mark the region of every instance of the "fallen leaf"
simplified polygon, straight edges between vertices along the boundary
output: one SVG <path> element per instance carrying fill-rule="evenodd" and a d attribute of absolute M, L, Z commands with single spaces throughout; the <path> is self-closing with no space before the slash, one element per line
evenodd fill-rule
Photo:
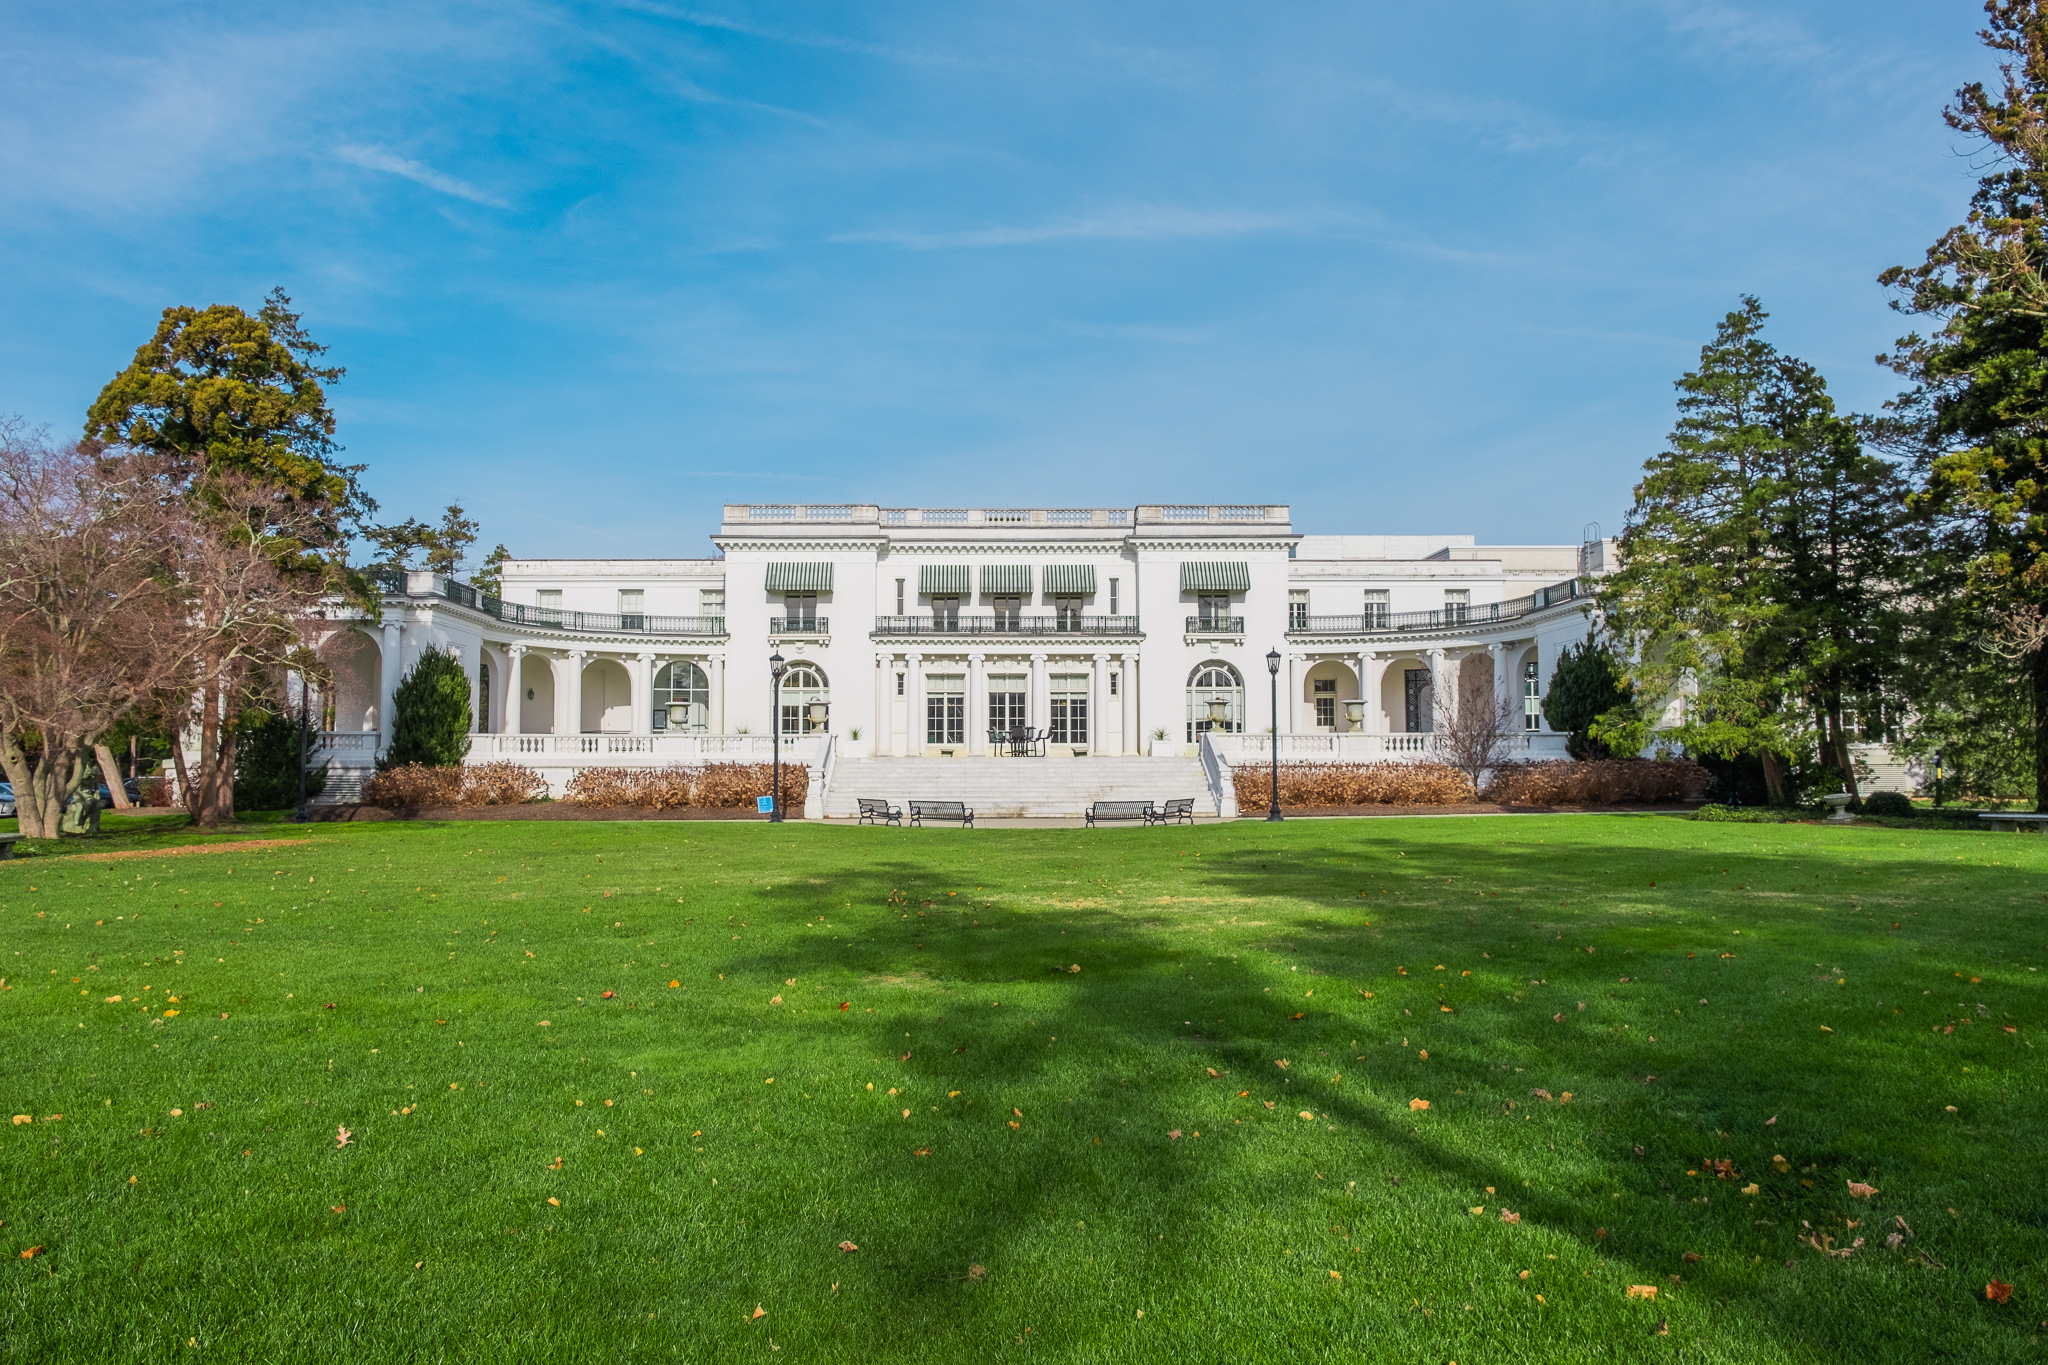
<path fill-rule="evenodd" d="M 332 1211 L 336 1213 L 345 1213 L 346 1209 L 345 1205 L 332 1206 Z"/>
<path fill-rule="evenodd" d="M 1182 1130 L 1175 1129 L 1170 1131 L 1168 1135 L 1170 1139 L 1178 1140 L 1182 1135 Z"/>
<path fill-rule="evenodd" d="M 556 1197 L 550 1197 L 547 1202 L 551 1206 L 560 1207 L 560 1200 Z"/>
<path fill-rule="evenodd" d="M 1874 1186 L 1864 1183 L 1853 1181 L 1845 1181 L 1848 1191 L 1852 1196 L 1867 1199 L 1879 1192 Z"/>
<path fill-rule="evenodd" d="M 1430 1102 L 1424 1099 L 1418 1098 L 1414 1098 L 1409 1101 L 1409 1108 L 1413 1111 L 1423 1111 L 1430 1109 Z"/>
<path fill-rule="evenodd" d="M 1741 1193 L 1747 1196 L 1754 1196 L 1760 1194 L 1760 1185 L 1756 1183 L 1751 1183 L 1741 1189 Z"/>
<path fill-rule="evenodd" d="M 1700 1254 L 1691 1252 L 1686 1252 L 1681 1255 L 1681 1260 L 1686 1263 L 1698 1263 L 1703 1259 Z"/>
<path fill-rule="evenodd" d="M 338 1125 L 337 1140 L 337 1148 L 349 1145 L 352 1139 L 351 1131 L 342 1126 Z"/>
<path fill-rule="evenodd" d="M 1658 1287 L 1653 1285 L 1631 1285 L 1626 1288 L 1625 1297 L 1653 1300 L 1658 1296 Z"/>
<path fill-rule="evenodd" d="M 2004 1303 L 2009 1301 L 2013 1288 L 2011 1284 L 1999 1281 L 1994 1278 L 1986 1285 L 1985 1296 L 1988 1302 Z"/>
<path fill-rule="evenodd" d="M 1213 1078 L 1218 1077 L 1220 1074 L 1215 1068 L 1206 1068 L 1207 1074 Z"/>
<path fill-rule="evenodd" d="M 1299 1117 L 1305 1120 L 1312 1121 L 1315 1117 L 1312 1111 L 1304 1110 L 1299 1112 Z"/>
<path fill-rule="evenodd" d="M 846 1011 L 850 1009 L 850 1002 L 841 1002 L 838 1008 L 842 1011 Z"/>
<path fill-rule="evenodd" d="M 20 1253 L 20 1258 L 25 1260 L 34 1258 L 41 1254 L 46 1250 L 45 1246 L 39 1245 L 27 1248 Z"/>
<path fill-rule="evenodd" d="M 766 1310 L 758 1304 L 750 1316 L 749 1321 L 757 1320 L 761 1317 L 766 1316 Z"/>
<path fill-rule="evenodd" d="M 922 1157 L 931 1155 L 931 1148 L 926 1147 L 924 1148 L 913 1149 L 912 1155 L 916 1157 Z"/>
<path fill-rule="evenodd" d="M 905 1061 L 909 1060 L 913 1053 L 907 1051 L 899 1057 L 899 1061 Z"/>
<path fill-rule="evenodd" d="M 1503 1207 L 1500 1214 L 1500 1219 L 1503 1223 L 1512 1224 L 1518 1224 L 1521 1220 L 1521 1215 L 1513 1212 Z"/>
<path fill-rule="evenodd" d="M 840 1242 L 839 1249 L 845 1253 L 851 1253 L 859 1250 L 858 1245 L 849 1240 Z"/>
<path fill-rule="evenodd" d="M 1011 1129 L 1016 1130 L 1020 1129 L 1020 1125 L 1016 1120 L 1011 1120 L 1008 1125 Z"/>
<path fill-rule="evenodd" d="M 1530 1090 L 1530 1095 L 1541 1100 L 1548 1101 L 1553 1098 L 1552 1094 L 1547 1089 L 1541 1088 L 1535 1088 Z"/>
<path fill-rule="evenodd" d="M 1289 1068 L 1291 1064 L 1288 1059 L 1277 1059 L 1274 1064 L 1277 1068 L 1285 1070 Z"/>

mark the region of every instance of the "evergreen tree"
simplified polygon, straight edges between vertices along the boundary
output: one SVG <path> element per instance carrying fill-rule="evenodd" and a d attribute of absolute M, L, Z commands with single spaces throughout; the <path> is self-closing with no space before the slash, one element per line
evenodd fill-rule
<path fill-rule="evenodd" d="M 1880 707 L 1896 648 L 1896 531 L 1903 487 L 1891 464 L 1866 452 L 1854 425 L 1837 415 L 1819 372 L 1762 340 L 1763 308 L 1750 296 L 1723 320 L 1696 369 L 1678 380 L 1680 416 L 1666 451 L 1647 462 L 1620 546 L 1621 568 L 1601 587 L 1601 608 L 1626 660 L 1632 702 L 1604 713 L 1589 729 L 1617 752 L 1637 752 L 1656 737 L 1700 754 L 1757 757 L 1773 803 L 1793 801 L 1792 760 L 1818 749 L 1825 769 L 1852 783 L 1847 746 L 1861 718 Z"/>
<path fill-rule="evenodd" d="M 1962 86 L 1942 113 L 1947 126 L 1977 141 L 1986 163 L 1964 223 L 1943 233 L 1917 267 L 1894 267 L 1879 278 L 1899 293 L 1892 306 L 1939 323 L 1932 336 L 1908 335 L 1883 360 L 1914 385 L 1891 405 L 1914 439 L 1918 485 L 1912 501 L 1931 533 L 1935 562 L 1953 567 L 1960 595 L 1945 616 L 1952 628 L 1946 652 L 1957 661 L 1985 651 L 2010 658 L 2027 712 L 2024 748 L 2032 762 L 2030 785 L 2038 808 L 2048 811 L 2048 19 L 2041 0 L 1989 0 L 1983 42 L 2002 57 L 1995 90 L 1978 81 Z M 1973 658 L 1961 673 L 1989 682 Z M 1978 698 L 1993 714 L 2005 709 L 1981 693 Z"/>
<path fill-rule="evenodd" d="M 438 767 L 460 764 L 469 750 L 472 719 L 470 679 L 452 654 L 430 648 L 401 679 L 394 693 L 393 743 L 378 765 L 381 769 L 413 763 Z"/>
<path fill-rule="evenodd" d="M 1568 646 L 1559 657 L 1542 704 L 1544 717 L 1553 730 L 1567 733 L 1567 752 L 1576 759 L 1605 758 L 1611 756 L 1608 746 L 1590 737 L 1590 728 L 1601 716 L 1627 705 L 1630 699 L 1623 669 L 1608 648 L 1590 638 L 1576 646 Z"/>
<path fill-rule="evenodd" d="M 496 597 L 502 597 L 502 565 L 512 557 L 504 544 L 499 542 L 485 558 L 481 567 L 471 578 L 471 584 L 485 594 Z"/>
<path fill-rule="evenodd" d="M 299 764 L 302 724 L 304 752 L 310 756 L 318 745 L 317 733 L 309 718 L 265 712 L 244 715 L 238 727 L 233 797 L 237 810 L 279 810 L 296 807 L 299 797 Z M 305 791 L 309 800 L 324 789 L 328 767 L 307 768 Z"/>

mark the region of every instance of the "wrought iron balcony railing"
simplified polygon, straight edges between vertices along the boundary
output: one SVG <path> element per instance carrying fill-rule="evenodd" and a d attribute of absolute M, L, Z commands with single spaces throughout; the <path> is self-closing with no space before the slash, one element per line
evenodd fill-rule
<path fill-rule="evenodd" d="M 823 616 L 770 618 L 767 632 L 772 635 L 800 635 L 825 636 L 830 634 L 828 618 Z"/>
<path fill-rule="evenodd" d="M 1211 615 L 1207 616 L 1191 616 L 1186 619 L 1186 633 L 1198 635 L 1242 635 L 1245 631 L 1244 618 L 1240 616 L 1228 616 Z"/>
<path fill-rule="evenodd" d="M 1512 619 L 1570 601 L 1591 597 L 1591 583 L 1574 577 L 1542 588 L 1531 594 L 1499 603 L 1456 604 L 1433 610 L 1397 613 L 1385 611 L 1369 612 L 1358 615 L 1293 617 L 1288 628 L 1289 635 L 1351 635 L 1386 631 L 1397 632 L 1468 628 Z"/>
<path fill-rule="evenodd" d="M 880 637 L 985 636 L 1135 636 L 1140 634 L 1138 616 L 1055 615 L 1047 616 L 945 614 L 929 616 L 877 616 L 873 634 Z"/>

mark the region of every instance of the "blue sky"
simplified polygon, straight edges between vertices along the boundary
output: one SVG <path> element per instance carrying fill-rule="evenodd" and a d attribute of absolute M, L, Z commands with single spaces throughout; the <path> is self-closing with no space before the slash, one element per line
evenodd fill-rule
<path fill-rule="evenodd" d="M 1744 291 L 1763 297 L 1777 343 L 1821 366 L 1845 408 L 1874 409 L 1897 385 L 1871 358 L 1904 328 L 1873 280 L 1959 219 L 1973 178 L 1966 148 L 1937 116 L 1953 87 L 1990 74 L 1974 2 L 1728 4 L 1553 0 L 1457 5 L 1152 3 L 429 3 L 399 4 L 14 4 L 0 11 L 0 409 L 67 434 L 170 303 L 256 303 L 281 283 L 350 374 L 333 392 L 344 442 L 389 516 L 431 515 L 454 497 L 518 555 L 703 555 L 723 501 L 861 501 L 924 506 L 1111 506 L 1154 501 L 1289 501 L 1307 532 L 1474 533 L 1486 542 L 1571 542 L 1589 519 L 1619 528 L 1636 473 L 1671 425 L 1673 380 Z"/>

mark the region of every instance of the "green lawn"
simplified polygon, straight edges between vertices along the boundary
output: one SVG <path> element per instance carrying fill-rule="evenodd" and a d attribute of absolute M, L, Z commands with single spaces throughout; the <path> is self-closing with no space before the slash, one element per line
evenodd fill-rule
<path fill-rule="evenodd" d="M 0 865 L 0 1101 L 34 1122 L 0 1126 L 0 1357 L 50 1361 L 724 1360 L 909 1361 L 1986 1361 L 2038 1359 L 2048 1306 L 2048 1101 L 2042 1086 L 2048 844 L 2024 835 L 1565 816 L 1253 823 L 1170 830 L 967 832 L 717 823 L 262 826 L 238 838 L 306 838 L 302 846 L 113 862 L 42 856 Z"/>

